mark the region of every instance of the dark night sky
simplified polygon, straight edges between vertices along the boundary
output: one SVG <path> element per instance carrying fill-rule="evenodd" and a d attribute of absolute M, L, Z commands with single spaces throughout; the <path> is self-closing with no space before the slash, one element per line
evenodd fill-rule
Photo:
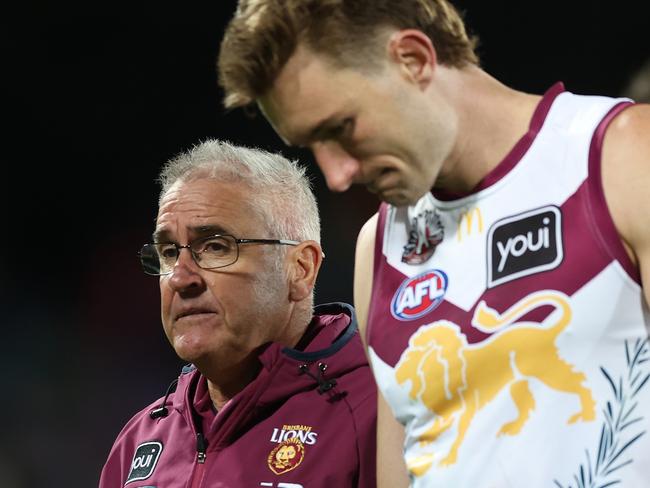
<path fill-rule="evenodd" d="M 373 213 L 378 202 L 359 188 L 343 195 L 330 195 L 308 154 L 284 148 L 263 119 L 248 119 L 239 111 L 226 114 L 221 110 L 215 62 L 223 27 L 234 8 L 233 0 L 214 2 L 211 8 L 184 6 L 161 12 L 158 7 L 123 7 L 120 12 L 61 7 L 20 12 L 1 30 L 4 94 L 3 234 L 0 245 L 0 303 L 2 310 L 4 391 L 3 402 L 9 421 L 0 437 L 0 486 L 18 488 L 47 486 L 96 487 L 98 473 L 120 428 L 131 415 L 162 394 L 181 364 L 167 343 L 159 323 L 157 282 L 141 274 L 135 253 L 153 230 L 158 188 L 154 181 L 161 163 L 209 136 L 283 152 L 310 165 L 324 222 L 323 242 L 327 257 L 317 292 L 317 301 L 351 301 L 354 238 L 363 221 Z M 527 2 L 466 0 L 457 4 L 467 9 L 467 25 L 482 38 L 479 51 L 486 70 L 514 88 L 539 93 L 560 79 L 573 93 L 620 95 L 633 72 L 650 56 L 646 12 L 639 11 L 642 2 Z"/>

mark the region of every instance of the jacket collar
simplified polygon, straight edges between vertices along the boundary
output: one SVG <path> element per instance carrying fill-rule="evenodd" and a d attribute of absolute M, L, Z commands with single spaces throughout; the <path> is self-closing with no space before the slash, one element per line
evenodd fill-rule
<path fill-rule="evenodd" d="M 349 304 L 341 302 L 335 302 L 315 306 L 314 315 L 306 334 L 316 329 L 316 335 L 303 350 L 293 349 L 278 343 L 269 343 L 260 348 L 259 358 L 262 368 L 257 378 L 235 397 L 243 395 L 249 390 L 258 389 L 260 381 L 267 381 L 284 369 L 280 376 L 289 376 L 281 380 L 285 387 L 275 387 L 265 389 L 274 397 L 288 395 L 301 389 L 312 388 L 316 384 L 313 376 L 306 375 L 300 367 L 318 361 L 327 361 L 329 367 L 328 376 L 337 375 L 347 370 L 357 368 L 366 362 L 362 350 L 342 355 L 338 354 L 357 333 L 358 329 L 354 308 Z M 182 412 L 187 404 L 192 404 L 196 382 L 205 380 L 193 364 L 187 364 L 182 370 L 173 400 L 173 408 Z M 294 367 L 283 368 L 288 363 Z M 333 361 L 336 355 L 342 356 Z"/>

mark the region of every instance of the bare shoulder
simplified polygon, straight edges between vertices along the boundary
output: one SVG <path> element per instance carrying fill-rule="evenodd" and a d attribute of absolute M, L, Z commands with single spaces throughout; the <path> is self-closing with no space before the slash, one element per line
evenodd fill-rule
<path fill-rule="evenodd" d="M 650 154 L 646 151 L 650 146 L 650 140 L 648 131 L 650 130 L 650 104 L 635 104 L 621 111 L 612 121 L 607 131 L 604 142 L 604 157 L 616 160 L 623 158 L 629 159 L 630 164 L 639 164 L 643 165 L 647 168 L 647 163 L 650 159 Z"/>
<path fill-rule="evenodd" d="M 620 236 L 630 256 L 640 269 L 643 282 L 648 283 L 650 278 L 650 228 L 647 217 L 650 213 L 650 104 L 638 104 L 625 109 L 613 119 L 604 137 L 602 156 L 602 177 L 604 190 L 609 209 Z M 646 297 L 650 297 L 650 290 L 645 289 Z"/>
<path fill-rule="evenodd" d="M 650 228 L 642 217 L 650 208 L 650 200 L 647 195 L 650 190 L 650 105 L 634 105 L 622 111 L 611 123 L 606 133 L 603 145 L 602 168 L 604 190 L 613 218 L 621 236 L 634 254 L 633 259 L 638 260 L 636 245 L 647 239 Z"/>
<path fill-rule="evenodd" d="M 365 223 L 359 233 L 356 246 L 354 273 L 354 302 L 361 336 L 365 344 L 365 333 L 372 289 L 375 238 L 378 219 L 378 214 L 376 213 Z"/>
<path fill-rule="evenodd" d="M 372 252 L 374 255 L 374 248 L 375 238 L 378 220 L 378 213 L 375 213 L 372 217 L 367 220 L 361 229 L 358 236 L 357 243 L 357 255 L 360 250 Z"/>

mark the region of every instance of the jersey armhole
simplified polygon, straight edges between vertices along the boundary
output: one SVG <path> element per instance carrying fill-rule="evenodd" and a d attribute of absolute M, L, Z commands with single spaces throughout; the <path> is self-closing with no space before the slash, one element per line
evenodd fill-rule
<path fill-rule="evenodd" d="M 588 172 L 587 186 L 588 190 L 587 209 L 587 216 L 594 228 L 596 237 L 607 254 L 619 262 L 625 271 L 636 283 L 640 284 L 640 275 L 639 271 L 630 258 L 625 249 L 615 225 L 606 201 L 602 179 L 602 149 L 604 137 L 607 129 L 614 118 L 634 103 L 626 101 L 616 104 L 601 121 L 594 132 L 589 149 Z"/>
<path fill-rule="evenodd" d="M 365 341 L 368 348 L 370 345 L 371 329 L 372 329 L 374 310 L 373 303 L 375 302 L 374 297 L 377 290 L 378 283 L 380 283 L 380 273 L 382 268 L 384 233 L 387 216 L 389 207 L 387 203 L 382 202 L 379 207 L 378 211 L 377 224 L 375 236 L 373 263 L 373 277 L 371 286 L 370 297 L 366 322 L 365 335 Z"/>

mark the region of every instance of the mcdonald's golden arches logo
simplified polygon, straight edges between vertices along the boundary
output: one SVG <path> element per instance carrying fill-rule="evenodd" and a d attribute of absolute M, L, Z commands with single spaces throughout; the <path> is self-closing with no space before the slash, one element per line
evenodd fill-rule
<path fill-rule="evenodd" d="M 458 242 L 462 242 L 464 233 L 468 238 L 476 230 L 478 235 L 482 234 L 484 229 L 483 218 L 482 213 L 479 207 L 474 207 L 463 210 L 459 215 L 458 220 L 457 238 Z"/>

